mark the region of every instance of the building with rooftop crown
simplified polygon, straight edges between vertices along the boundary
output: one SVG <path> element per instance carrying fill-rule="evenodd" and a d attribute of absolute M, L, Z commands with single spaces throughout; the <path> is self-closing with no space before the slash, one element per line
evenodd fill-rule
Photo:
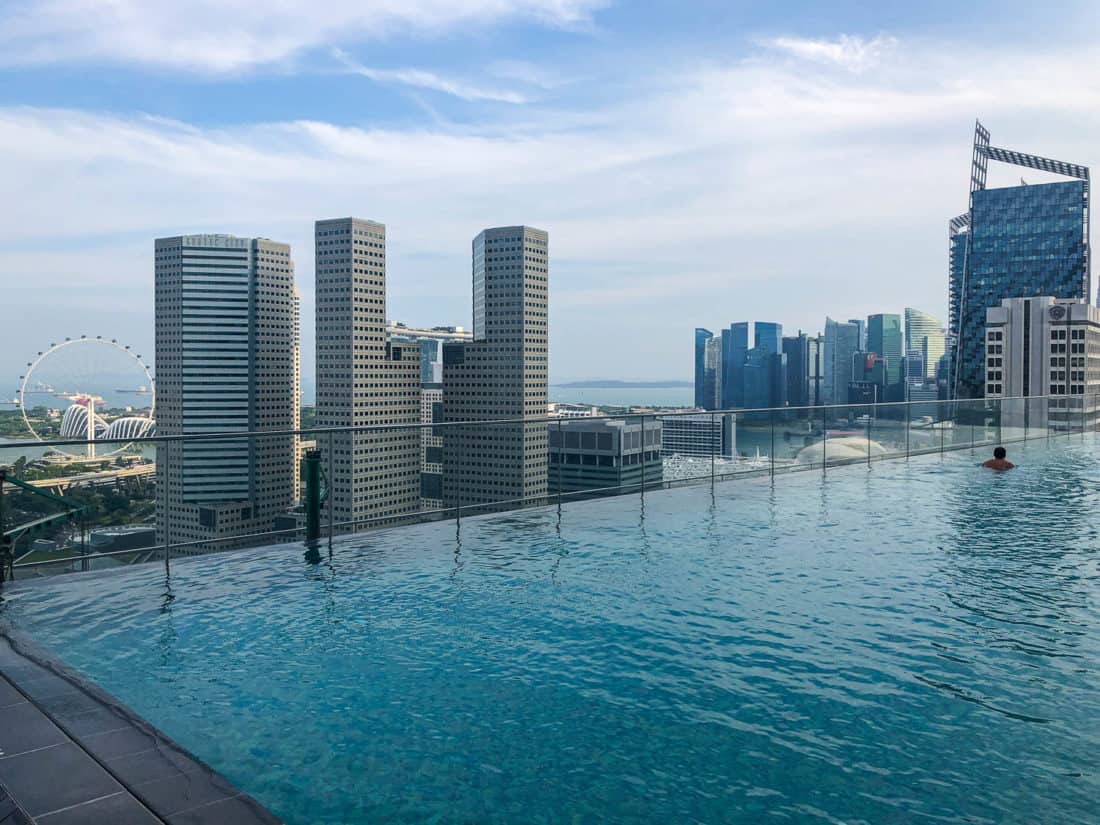
<path fill-rule="evenodd" d="M 317 427 L 322 428 L 352 428 L 391 426 L 395 429 L 335 433 L 332 438 L 332 473 L 326 505 L 338 530 L 348 531 L 386 523 L 420 510 L 421 478 L 420 408 L 421 362 L 418 344 L 391 341 L 386 324 L 386 227 L 378 222 L 349 217 L 315 222 Z M 317 444 L 323 453 L 328 448 L 328 435 Z"/>
<path fill-rule="evenodd" d="M 981 398 L 984 388 L 986 312 L 1006 298 L 1040 296 L 1089 302 L 1091 293 L 1089 222 L 1089 169 L 1084 166 L 991 146 L 989 132 L 978 122 L 975 129 L 971 170 L 969 210 L 949 221 L 949 285 L 950 331 L 954 344 L 951 392 L 958 398 Z M 1064 176 L 1066 181 L 990 189 L 986 187 L 988 165 L 990 160 Z"/>
<path fill-rule="evenodd" d="M 443 416 L 445 424 L 510 419 L 508 424 L 484 424 L 444 428 L 443 494 L 446 506 L 490 505 L 495 502 L 536 501 L 547 495 L 548 446 L 546 425 L 548 366 L 548 233 L 525 225 L 485 229 L 472 242 L 473 329 L 471 342 L 443 344 Z"/>
<path fill-rule="evenodd" d="M 296 371 L 298 305 L 294 282 L 294 265 L 288 243 L 222 234 L 195 234 L 156 239 L 154 246 L 155 329 L 158 433 L 168 436 L 295 429 L 300 402 Z M 236 548 L 246 542 L 236 537 L 272 529 L 275 518 L 295 503 L 297 439 L 289 436 L 233 440 L 164 442 L 158 445 L 157 543 L 191 542 L 180 553 Z"/>

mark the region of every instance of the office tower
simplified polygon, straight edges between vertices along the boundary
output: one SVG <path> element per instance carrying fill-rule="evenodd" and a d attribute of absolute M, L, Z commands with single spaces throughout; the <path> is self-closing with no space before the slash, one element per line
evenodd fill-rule
<path fill-rule="evenodd" d="M 837 322 L 827 317 L 823 342 L 822 388 L 823 404 L 832 405 L 847 403 L 848 392 L 847 387 L 852 378 L 852 367 L 854 354 L 862 351 L 859 340 L 860 328 L 856 323 Z"/>
<path fill-rule="evenodd" d="M 754 346 L 764 348 L 772 354 L 782 353 L 782 325 L 778 323 L 756 321 L 754 325 Z"/>
<path fill-rule="evenodd" d="M 870 315 L 868 318 L 866 351 L 879 355 L 885 362 L 885 394 L 878 401 L 903 401 L 903 374 L 902 370 L 903 338 L 901 316 L 892 313 Z"/>
<path fill-rule="evenodd" d="M 546 418 L 547 410 L 548 319 L 548 234 L 544 231 L 524 226 L 485 229 L 472 241 L 473 339 L 470 343 L 445 343 L 443 354 L 443 413 L 445 422 Z M 447 428 L 444 437 L 444 500 L 448 507 L 520 500 L 536 501 L 547 494 L 547 430 L 544 422 Z"/>
<path fill-rule="evenodd" d="M 849 319 L 848 323 L 856 325 L 858 329 L 858 351 L 867 351 L 867 328 L 866 321 L 862 319 Z"/>
<path fill-rule="evenodd" d="M 767 346 L 754 346 L 747 354 L 743 370 L 744 392 L 744 407 L 752 409 L 776 408 L 786 406 L 787 392 L 787 363 L 785 354 L 772 352 Z"/>
<path fill-rule="evenodd" d="M 299 398 L 295 384 L 296 312 L 293 262 L 288 244 L 214 233 L 163 238 L 155 240 L 155 319 L 158 433 L 165 436 L 294 429 Z M 294 503 L 296 446 L 291 436 L 234 440 L 167 442 L 158 445 L 157 542 L 202 542 L 180 552 L 202 551 L 242 546 L 230 537 L 270 530 L 276 517 Z"/>
<path fill-rule="evenodd" d="M 424 511 L 441 509 L 444 505 L 443 498 L 443 437 L 445 427 L 422 427 L 420 431 L 421 453 L 420 497 L 420 509 Z M 423 383 L 420 392 L 420 420 L 422 424 L 439 424 L 443 421 L 442 410 L 443 387 L 441 383 Z"/>
<path fill-rule="evenodd" d="M 695 328 L 694 347 L 694 406 L 708 409 L 712 408 L 708 398 L 707 387 L 707 346 L 714 336 L 710 331 L 703 328 Z"/>
<path fill-rule="evenodd" d="M 816 336 L 808 338 L 807 345 L 807 365 L 809 380 L 808 399 L 807 404 L 813 406 L 822 405 L 823 399 L 824 340 L 824 336 L 820 334 Z"/>
<path fill-rule="evenodd" d="M 292 325 L 294 337 L 293 346 L 293 379 L 294 395 L 292 428 L 298 431 L 301 427 L 301 294 L 295 285 L 293 291 L 292 316 Z M 296 503 L 301 501 L 301 462 L 304 455 L 301 447 L 302 439 L 296 434 L 293 438 L 293 453 L 295 457 L 293 464 L 293 498 Z"/>
<path fill-rule="evenodd" d="M 644 430 L 641 420 L 626 420 L 602 418 L 587 418 L 548 425 L 549 461 L 549 489 L 552 494 L 567 494 L 591 490 L 615 494 L 621 491 L 660 484 L 663 479 L 662 442 L 662 420 L 646 420 Z"/>
<path fill-rule="evenodd" d="M 787 336 L 782 339 L 783 352 L 786 357 L 787 401 L 790 407 L 805 407 L 811 405 L 811 383 L 810 340 L 808 336 L 800 331 L 796 336 Z"/>
<path fill-rule="evenodd" d="M 906 307 L 904 312 L 905 316 L 905 352 L 907 356 L 911 353 L 918 353 L 924 365 L 923 379 L 934 379 L 935 368 L 945 351 L 945 337 L 941 322 L 932 316 L 913 308 Z"/>
<path fill-rule="evenodd" d="M 661 419 L 662 427 L 661 451 L 664 456 L 672 456 L 731 457 L 736 454 L 736 415 L 731 413 L 679 415 L 666 416 Z"/>
<path fill-rule="evenodd" d="M 349 217 L 315 222 L 317 427 L 321 428 L 358 428 L 370 426 L 407 425 L 401 429 L 336 433 L 330 437 L 333 452 L 328 502 L 337 530 L 348 531 L 382 524 L 420 509 L 420 435 L 416 426 L 420 419 L 420 354 L 418 346 L 388 341 L 386 322 L 386 228 L 382 223 Z M 318 447 L 326 453 L 330 436 L 321 437 Z"/>
<path fill-rule="evenodd" d="M 848 404 L 874 404 L 886 401 L 889 388 L 888 360 L 873 352 L 857 352 L 853 354 L 851 379 L 848 386 Z"/>
<path fill-rule="evenodd" d="M 1000 306 L 987 309 L 986 330 L 983 341 L 985 397 L 1014 399 L 1045 395 L 1061 397 L 1032 403 L 1005 401 L 1001 413 L 1005 425 L 1043 427 L 1049 425 L 1056 429 L 1077 429 L 1087 420 L 1086 427 L 1094 427 L 1100 407 L 1100 371 L 1095 367 L 1100 360 L 1100 309 L 1085 302 L 1042 297 L 1003 299 Z"/>
<path fill-rule="evenodd" d="M 744 365 L 749 346 L 749 323 L 739 322 L 730 325 L 729 329 L 722 332 L 722 407 L 726 409 L 735 408 L 744 406 Z"/>
<path fill-rule="evenodd" d="M 1091 290 L 1089 262 L 1089 171 L 1087 167 L 990 146 L 990 133 L 977 122 L 973 150 L 969 211 L 949 221 L 949 284 L 950 332 L 955 340 L 952 392 L 961 399 L 982 397 L 986 312 L 1006 298 L 1042 296 L 1089 301 Z M 985 188 L 989 160 L 1066 176 L 1068 181 L 990 189 Z"/>
<path fill-rule="evenodd" d="M 701 406 L 705 409 L 721 409 L 722 395 L 722 381 L 721 336 L 710 338 L 706 343 L 705 356 L 704 390 L 703 399 L 705 403 Z"/>

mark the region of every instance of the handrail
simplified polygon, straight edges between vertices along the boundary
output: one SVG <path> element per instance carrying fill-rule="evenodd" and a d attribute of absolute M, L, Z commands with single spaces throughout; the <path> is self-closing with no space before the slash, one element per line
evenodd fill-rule
<path fill-rule="evenodd" d="M 495 501 L 462 502 L 438 508 L 335 522 L 331 506 L 328 511 L 330 554 L 334 532 L 345 533 L 364 528 L 415 523 L 545 505 L 557 502 L 678 487 L 730 479 L 817 469 L 898 458 L 1028 440 L 1026 418 L 1040 410 L 1066 414 L 1067 429 L 1053 426 L 1050 419 L 1043 426 L 1048 436 L 1082 433 L 1093 428 L 1086 423 L 1086 414 L 1096 418 L 1100 395 L 1089 393 L 1077 395 L 1018 396 L 991 399 L 917 400 L 875 403 L 713 410 L 684 409 L 602 414 L 597 417 L 564 418 L 556 416 L 447 422 L 371 425 L 306 429 L 155 435 L 138 439 L 25 441 L 0 445 L 0 457 L 5 449 L 114 443 L 202 442 L 297 436 L 328 436 L 329 461 L 332 457 L 334 435 L 342 433 L 367 433 L 459 427 L 469 429 L 502 426 L 553 424 L 558 431 L 597 420 L 645 421 L 649 417 L 660 419 L 690 416 L 715 422 L 718 416 L 730 414 L 746 417 L 750 425 L 766 416 L 773 431 L 769 466 L 744 463 L 741 457 L 721 455 L 710 449 L 711 468 L 697 476 L 644 478 L 611 486 L 567 491 L 560 490 Z M 868 448 L 864 458 L 830 457 L 827 448 L 832 439 L 825 437 L 819 463 L 776 458 L 775 426 L 786 426 L 792 417 L 822 429 L 805 431 L 806 437 L 827 432 L 830 412 L 838 419 L 846 413 L 872 413 L 867 426 Z M 174 551 L 193 549 L 204 553 L 233 544 L 254 545 L 258 539 L 297 539 L 305 534 L 304 523 L 293 527 L 177 542 L 166 541 L 147 547 L 97 552 L 14 563 L 14 568 L 43 568 L 80 562 L 83 570 L 90 559 L 126 556 L 137 559 L 169 558 Z M 984 428 L 979 439 L 974 429 L 981 423 L 971 422 L 968 441 L 945 440 L 940 423 L 958 423 L 958 413 L 968 411 L 997 413 L 996 433 L 992 441 Z M 871 456 L 871 437 L 876 426 L 894 429 L 897 424 L 906 429 L 905 450 Z M 939 430 L 939 446 L 909 445 L 909 435 L 927 428 L 917 426 L 910 410 L 930 410 L 933 425 Z M 1025 416 L 1022 434 L 1002 428 L 1003 417 L 1015 412 Z M 714 462 L 716 458 L 734 459 L 735 468 L 715 470 Z M 900 408 L 907 410 L 902 417 L 877 417 L 877 412 Z"/>
<path fill-rule="evenodd" d="M 565 421 L 588 420 L 588 417 L 537 416 L 533 417 L 469 420 L 428 423 L 422 422 L 399 424 L 375 424 L 344 427 L 320 427 L 305 429 L 275 430 L 227 431 L 146 436 L 131 438 L 29 440 L 0 445 L 0 450 L 33 444 L 42 447 L 118 444 L 152 444 L 191 441 L 218 441 L 264 437 L 268 438 L 349 433 L 386 432 L 396 430 L 418 430 L 430 428 L 524 425 Z M 694 408 L 663 411 L 658 408 L 626 413 L 601 413 L 597 418 L 616 420 L 636 419 L 642 416 L 670 417 L 716 415 L 755 415 L 809 411 L 879 408 L 909 406 L 954 405 L 1002 403 L 1006 401 L 1034 401 L 1085 398 L 1092 394 L 1079 395 L 1018 396 L 990 399 L 916 400 L 904 401 L 754 408 L 743 407 L 711 410 Z M 88 459 L 92 461 L 107 460 L 105 457 Z"/>

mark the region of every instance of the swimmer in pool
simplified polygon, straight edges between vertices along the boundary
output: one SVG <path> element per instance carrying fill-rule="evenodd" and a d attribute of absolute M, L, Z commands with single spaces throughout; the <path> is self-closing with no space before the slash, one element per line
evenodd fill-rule
<path fill-rule="evenodd" d="M 989 469 L 998 470 L 1009 470 L 1017 466 L 1005 459 L 1007 454 L 1005 448 L 999 446 L 994 449 L 994 457 L 984 462 L 981 466 Z"/>

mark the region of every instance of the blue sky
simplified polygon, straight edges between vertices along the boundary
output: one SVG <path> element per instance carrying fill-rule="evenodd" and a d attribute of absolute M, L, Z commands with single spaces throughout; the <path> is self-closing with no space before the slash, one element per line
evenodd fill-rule
<path fill-rule="evenodd" d="M 46 343 L 66 335 L 105 334 L 152 353 L 152 238 L 195 230 L 261 235 L 291 242 L 303 299 L 304 365 L 312 365 L 313 220 L 352 214 L 388 224 L 388 315 L 411 324 L 470 324 L 470 239 L 485 226 L 528 222 L 551 235 L 551 378 L 689 378 L 693 328 L 760 318 L 816 333 L 827 314 L 844 319 L 911 305 L 942 316 L 946 305 L 946 219 L 966 208 L 970 131 L 977 115 L 991 128 L 994 143 L 1091 165 L 1100 143 L 1100 71 L 1094 58 L 1098 18 L 1090 3 L 1036 7 L 1025 3 L 609 2 L 602 0 L 428 0 L 152 2 L 148 0 L 47 0 L 0 4 L 0 163 L 9 205 L 0 228 L 0 299 L 7 342 L 0 352 L 0 395 L 8 396 L 23 363 Z M 994 183 L 1014 183 L 1019 173 L 1004 170 Z"/>

